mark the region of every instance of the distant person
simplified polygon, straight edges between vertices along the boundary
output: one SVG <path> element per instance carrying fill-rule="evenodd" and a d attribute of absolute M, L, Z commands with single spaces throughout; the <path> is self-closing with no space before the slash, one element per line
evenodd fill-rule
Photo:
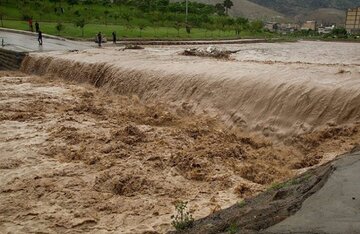
<path fill-rule="evenodd" d="M 101 47 L 102 39 L 102 35 L 100 31 L 97 35 L 97 40 L 99 47 Z"/>
<path fill-rule="evenodd" d="M 35 27 L 35 29 L 37 33 L 39 32 L 40 28 L 39 24 L 36 20 Z"/>
<path fill-rule="evenodd" d="M 30 31 L 33 32 L 33 23 L 32 18 L 29 18 L 28 22 Z"/>
<path fill-rule="evenodd" d="M 43 42 L 42 35 L 42 33 L 39 29 L 38 34 L 38 41 L 40 46 L 42 46 Z"/>
<path fill-rule="evenodd" d="M 112 32 L 113 43 L 116 44 L 116 32 Z"/>

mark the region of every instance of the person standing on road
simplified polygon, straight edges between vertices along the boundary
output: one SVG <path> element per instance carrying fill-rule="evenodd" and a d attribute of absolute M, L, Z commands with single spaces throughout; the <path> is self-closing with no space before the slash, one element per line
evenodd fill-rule
<path fill-rule="evenodd" d="M 29 18 L 28 22 L 30 31 L 33 32 L 33 23 L 32 18 Z"/>
<path fill-rule="evenodd" d="M 114 32 L 116 31 L 112 32 L 113 43 L 116 44 L 116 32 Z"/>
<path fill-rule="evenodd" d="M 102 35 L 100 31 L 97 35 L 97 38 L 99 47 L 101 47 L 102 39 Z"/>
<path fill-rule="evenodd" d="M 37 33 L 38 33 L 40 29 L 39 24 L 36 20 L 35 27 L 35 29 Z"/>
<path fill-rule="evenodd" d="M 43 42 L 42 35 L 42 33 L 39 29 L 38 34 L 38 41 L 40 46 L 42 46 Z"/>

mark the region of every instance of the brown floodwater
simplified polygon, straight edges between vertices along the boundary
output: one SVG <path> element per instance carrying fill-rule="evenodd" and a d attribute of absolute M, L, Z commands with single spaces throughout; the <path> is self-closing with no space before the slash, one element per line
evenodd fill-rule
<path fill-rule="evenodd" d="M 360 99 L 360 43 L 301 42 L 296 43 L 276 43 L 224 46 L 219 47 L 240 51 L 232 56 L 230 60 L 219 60 L 210 58 L 183 56 L 178 54 L 185 48 L 181 46 L 169 47 L 164 46 L 150 47 L 143 50 L 125 50 L 110 48 L 89 50 L 81 52 L 56 52 L 45 54 L 33 54 L 24 63 L 23 70 L 40 74 L 54 74 L 68 79 L 91 82 L 117 93 L 129 95 L 136 94 L 143 100 L 152 101 L 166 101 L 177 104 L 188 102 L 193 110 L 210 113 L 219 117 L 230 126 L 240 127 L 265 132 L 269 135 L 284 136 L 301 133 L 331 122 L 333 124 L 342 124 L 358 121 L 360 114 L 358 106 Z"/>
<path fill-rule="evenodd" d="M 124 50 L 114 47 L 74 52 L 54 52 L 29 54 L 21 66 L 24 73 L 0 72 L 0 133 L 0 163 L 0 232 L 46 232 L 135 233 L 154 232 L 163 233 L 171 229 L 171 216 L 174 212 L 174 203 L 178 200 L 189 201 L 189 207 L 195 218 L 200 218 L 265 190 L 273 184 L 287 179 L 312 167 L 322 164 L 351 149 L 360 142 L 360 43 L 299 42 L 275 44 L 219 45 L 222 49 L 239 50 L 227 60 L 179 55 L 185 46 L 154 46 L 139 50 Z"/>

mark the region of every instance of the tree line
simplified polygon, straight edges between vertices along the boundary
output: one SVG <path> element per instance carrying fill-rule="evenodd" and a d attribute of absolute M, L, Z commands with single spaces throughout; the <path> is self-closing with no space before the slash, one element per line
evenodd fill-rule
<path fill-rule="evenodd" d="M 185 1 L 175 2 L 170 2 L 170 0 L 116 0 L 112 1 L 106 0 L 23 0 L 17 1 L 13 0 L 6 0 L 8 5 L 14 4 L 17 9 L 20 9 L 20 13 L 23 20 L 35 17 L 42 21 L 57 21 L 56 28 L 60 34 L 64 27 L 64 22 L 71 22 L 82 30 L 82 35 L 86 25 L 90 23 L 97 24 L 119 24 L 124 25 L 127 30 L 139 29 L 140 35 L 143 30 L 148 27 L 156 28 L 161 27 L 173 27 L 178 31 L 185 27 L 187 33 L 191 33 L 192 27 L 203 28 L 212 33 L 217 30 L 220 31 L 226 31 L 233 30 L 236 35 L 240 35 L 240 32 L 244 30 L 257 32 L 262 30 L 262 23 L 258 21 L 251 22 L 247 19 L 240 17 L 236 18 L 228 16 L 229 11 L 233 5 L 232 0 L 225 0 L 221 3 L 215 5 L 211 5 L 194 2 L 189 1 L 187 22 L 185 19 Z M 5 14 L 0 14 L 3 18 Z"/>

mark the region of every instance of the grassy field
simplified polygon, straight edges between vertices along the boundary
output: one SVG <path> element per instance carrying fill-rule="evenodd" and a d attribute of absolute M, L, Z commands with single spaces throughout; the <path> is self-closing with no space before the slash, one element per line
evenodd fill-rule
<path fill-rule="evenodd" d="M 133 27 L 132 29 L 128 29 L 124 26 L 120 25 L 88 24 L 84 27 L 84 36 L 82 36 L 82 32 L 80 28 L 71 23 L 63 23 L 64 29 L 59 33 L 56 29 L 56 22 L 39 22 L 42 32 L 51 35 L 59 35 L 68 38 L 89 40 L 94 38 L 96 34 L 100 31 L 106 36 L 108 40 L 111 40 L 111 34 L 114 30 L 117 34 L 118 39 L 133 38 L 138 38 L 171 39 L 211 39 L 238 38 L 233 30 L 222 31 L 218 30 L 213 31 L 209 31 L 199 28 L 193 28 L 190 34 L 186 33 L 185 29 L 183 28 L 178 31 L 174 28 L 170 27 L 157 27 L 159 28 L 147 27 L 140 33 L 139 28 Z M 11 20 L 3 20 L 4 27 L 9 28 L 23 30 L 30 30 L 27 21 Z M 266 37 L 270 38 L 273 34 L 260 33 L 257 35 L 243 30 L 239 36 L 243 38 L 254 37 Z"/>
<path fill-rule="evenodd" d="M 170 39 L 223 39 L 243 37 L 262 38 L 267 37 L 273 37 L 271 33 L 264 32 L 262 28 L 262 23 L 253 23 L 243 18 L 234 18 L 216 13 L 213 6 L 190 2 L 189 10 L 188 21 L 185 20 L 185 14 L 184 2 L 168 2 L 163 10 L 159 9 L 146 9 L 136 5 L 142 1 L 136 1 L 118 4 L 113 4 L 109 3 L 105 4 L 100 1 L 92 3 L 88 3 L 81 1 L 74 5 L 69 5 L 69 1 L 39 0 L 0 0 L 0 16 L 2 19 L 3 27 L 24 30 L 29 30 L 27 19 L 32 18 L 34 23 L 39 20 L 42 33 L 58 35 L 68 38 L 81 39 L 93 39 L 100 30 L 109 40 L 113 31 L 117 33 L 119 39 L 123 38 Z M 82 29 L 75 26 L 75 23 L 79 24 L 81 22 L 86 22 L 82 36 Z M 60 32 L 55 28 L 59 21 L 64 27 Z M 154 6 L 158 7 L 162 5 L 156 0 L 146 0 L 145 2 L 151 2 L 156 3 Z M 240 35 L 235 35 L 235 28 L 243 30 Z M 191 33 L 186 33 L 186 27 L 191 28 Z M 142 30 L 138 29 L 141 27 L 145 28 Z"/>

